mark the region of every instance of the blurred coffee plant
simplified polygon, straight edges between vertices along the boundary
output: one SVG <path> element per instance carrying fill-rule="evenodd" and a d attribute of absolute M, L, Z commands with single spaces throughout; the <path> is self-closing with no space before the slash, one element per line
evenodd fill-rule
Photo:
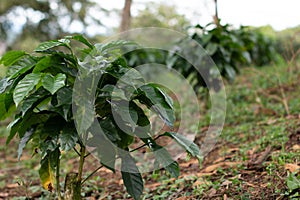
<path fill-rule="evenodd" d="M 239 72 L 241 67 L 246 66 L 262 66 L 267 65 L 273 62 L 277 62 L 279 55 L 276 50 L 276 44 L 274 39 L 264 34 L 257 29 L 243 26 L 237 29 L 234 28 L 228 24 L 222 25 L 217 25 L 210 23 L 205 26 L 197 25 L 190 28 L 189 33 L 191 34 L 181 41 L 174 41 L 174 46 L 173 51 L 169 52 L 158 49 L 147 49 L 132 51 L 125 55 L 129 65 L 134 67 L 148 63 L 157 63 L 165 65 L 166 67 L 175 69 L 191 82 L 196 91 L 201 87 L 207 88 L 210 84 L 217 90 L 219 85 L 212 76 L 216 73 L 212 71 L 212 66 L 202 64 L 205 59 L 204 52 L 213 59 L 223 78 L 229 82 L 233 81 L 236 76 Z M 180 55 L 188 55 L 195 61 L 196 59 L 201 67 L 194 66 L 187 60 Z M 203 50 L 197 50 L 198 47 L 193 46 L 186 42 L 186 41 L 193 39 L 203 47 Z"/>

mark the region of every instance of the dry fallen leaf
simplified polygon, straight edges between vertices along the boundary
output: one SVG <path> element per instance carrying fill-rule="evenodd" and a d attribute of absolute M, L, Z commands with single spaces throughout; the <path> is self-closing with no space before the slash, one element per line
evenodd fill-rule
<path fill-rule="evenodd" d="M 300 150 L 300 145 L 297 144 L 292 146 L 292 150 Z"/>
<path fill-rule="evenodd" d="M 16 188 L 20 186 L 18 183 L 15 183 L 11 184 L 7 184 L 6 187 L 10 189 L 12 188 Z"/>
<path fill-rule="evenodd" d="M 240 162 L 223 162 L 219 163 L 216 164 L 212 165 L 211 165 L 203 169 L 202 172 L 207 173 L 213 172 L 219 168 L 223 168 L 236 166 L 242 163 Z"/>
<path fill-rule="evenodd" d="M 193 183 L 193 188 L 194 188 L 201 185 L 206 185 L 209 183 L 207 181 L 202 179 L 199 179 Z"/>
<path fill-rule="evenodd" d="M 285 170 L 288 170 L 293 173 L 298 171 L 300 168 L 300 166 L 296 164 L 287 163 L 286 165 L 285 163 Z"/>
<path fill-rule="evenodd" d="M 3 193 L 1 192 L 0 194 L 0 198 L 4 198 L 9 196 L 9 193 Z"/>

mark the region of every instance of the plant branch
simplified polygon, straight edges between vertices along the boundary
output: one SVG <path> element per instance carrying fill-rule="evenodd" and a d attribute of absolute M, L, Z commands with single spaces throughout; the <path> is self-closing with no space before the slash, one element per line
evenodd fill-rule
<path fill-rule="evenodd" d="M 57 160 L 56 173 L 56 188 L 58 196 L 58 200 L 62 200 L 61 192 L 60 187 L 60 152 L 57 156 Z"/>
<path fill-rule="evenodd" d="M 80 158 L 81 155 L 75 147 L 73 147 L 73 149 Z"/>
<path fill-rule="evenodd" d="M 96 169 L 84 179 L 81 183 L 82 186 L 89 178 L 90 178 L 99 170 L 103 167 L 105 166 L 103 165 L 101 165 Z M 146 143 L 136 148 L 129 151 L 129 152 L 133 152 L 138 150 L 148 145 L 148 143 L 147 145 Z M 159 135 L 155 138 L 153 139 L 156 140 L 164 135 Z M 88 153 L 88 154 L 84 156 L 84 158 L 90 155 L 92 153 Z M 119 156 L 117 157 L 115 158 L 117 159 L 122 158 Z M 78 176 L 79 178 L 79 173 Z"/>
<path fill-rule="evenodd" d="M 81 144 L 80 153 L 79 167 L 78 172 L 77 182 L 80 183 L 82 178 L 83 166 L 84 165 L 85 153 L 86 149 L 84 145 Z"/>
<path fill-rule="evenodd" d="M 105 166 L 103 165 L 101 165 L 96 169 L 84 179 L 81 183 L 82 186 L 90 177 L 91 177 L 99 170 L 103 167 Z"/>

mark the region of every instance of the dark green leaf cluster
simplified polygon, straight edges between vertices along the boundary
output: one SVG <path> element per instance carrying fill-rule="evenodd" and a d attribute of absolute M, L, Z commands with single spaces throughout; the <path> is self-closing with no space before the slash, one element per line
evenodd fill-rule
<path fill-rule="evenodd" d="M 122 177 L 127 190 L 135 199 L 139 199 L 143 190 L 143 181 L 135 160 L 131 155 L 130 145 L 138 138 L 153 151 L 158 165 L 165 168 L 171 175 L 177 177 L 179 173 L 179 168 L 177 163 L 163 147 L 157 144 L 151 130 L 149 119 L 145 112 L 148 108 L 156 112 L 167 126 L 172 127 L 175 121 L 173 105 L 170 97 L 155 84 L 146 83 L 138 71 L 128 66 L 126 61 L 121 55 L 120 49 L 125 45 L 133 45 L 133 43 L 124 41 L 117 41 L 106 44 L 99 44 L 93 45 L 82 36 L 68 36 L 59 40 L 54 40 L 42 43 L 35 49 L 35 53 L 31 54 L 21 51 L 13 51 L 6 54 L 1 58 L 0 63 L 8 67 L 7 76 L 0 81 L 0 108 L 2 120 L 15 113 L 14 119 L 9 125 L 10 133 L 7 139 L 7 145 L 16 134 L 20 139 L 18 151 L 19 159 L 24 148 L 29 141 L 33 142 L 36 152 L 40 152 L 41 158 L 40 178 L 44 187 L 50 190 L 53 188 L 53 175 L 60 159 L 61 152 L 66 152 L 75 148 L 76 144 L 95 147 L 101 163 L 113 171 L 116 159 L 121 158 Z M 198 156 L 200 152 L 198 147 L 190 141 L 175 133 L 166 133 L 160 136 L 171 137 L 183 147 L 191 156 Z M 76 51 L 72 47 L 73 42 L 79 42 L 87 47 Z M 94 128 L 93 124 L 99 124 L 102 130 L 102 134 Z M 72 90 L 78 78 L 77 90 Z"/>
<path fill-rule="evenodd" d="M 180 41 L 174 42 L 174 51 L 170 52 L 158 49 L 142 49 L 127 53 L 125 56 L 129 63 L 133 66 L 139 66 L 146 63 L 159 63 L 176 70 L 189 80 L 196 90 L 200 87 L 212 87 L 217 90 L 220 86 L 218 78 L 214 77 L 214 68 L 207 58 L 211 57 L 217 68 L 220 72 L 222 77 L 230 81 L 234 80 L 235 76 L 239 73 L 241 66 L 250 65 L 261 66 L 276 62 L 278 55 L 275 49 L 275 42 L 270 38 L 260 32 L 260 31 L 246 27 L 242 27 L 236 29 L 227 24 L 217 26 L 213 24 L 209 24 L 205 27 L 198 25 L 193 27 L 191 36 Z M 191 40 L 192 39 L 201 45 L 204 49 L 200 48 L 192 43 Z"/>

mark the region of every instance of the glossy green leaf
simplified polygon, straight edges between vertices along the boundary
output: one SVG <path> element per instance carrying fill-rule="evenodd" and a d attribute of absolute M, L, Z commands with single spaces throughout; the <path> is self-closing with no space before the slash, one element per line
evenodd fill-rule
<path fill-rule="evenodd" d="M 50 49 L 56 47 L 60 46 L 64 46 L 67 47 L 67 43 L 64 41 L 52 40 L 54 41 L 50 41 L 44 42 L 38 45 L 38 47 L 36 47 L 34 51 L 38 52 L 42 52 Z"/>
<path fill-rule="evenodd" d="M 28 110 L 32 109 L 36 106 L 42 101 L 46 98 L 47 98 L 47 94 L 48 95 L 45 89 L 41 88 L 26 98 L 24 100 L 20 107 L 20 111 L 22 112 L 22 116 L 24 116 Z"/>
<path fill-rule="evenodd" d="M 13 81 L 8 79 L 9 78 L 4 78 L 0 80 L 0 94 L 6 91 L 7 87 L 8 88 L 12 85 Z"/>
<path fill-rule="evenodd" d="M 174 122 L 175 120 L 175 116 L 174 111 L 172 105 L 169 105 L 169 102 L 165 97 L 162 91 L 157 88 L 157 87 L 150 84 L 149 84 L 141 86 L 139 89 L 139 93 L 137 97 L 141 102 L 145 104 L 159 114 L 160 116 L 169 127 L 173 127 Z"/>
<path fill-rule="evenodd" d="M 5 119 L 11 115 L 15 109 L 14 102 L 13 104 L 12 94 L 10 93 L 3 93 L 5 94 L 0 94 L 0 111 L 1 115 L 0 116 L 0 120 L 4 120 Z"/>
<path fill-rule="evenodd" d="M 106 118 L 99 121 L 100 126 L 103 132 L 110 141 L 115 142 L 120 141 L 121 139 L 118 133 L 118 132 L 117 128 L 113 122 L 113 119 L 109 117 Z"/>
<path fill-rule="evenodd" d="M 115 40 L 117 41 L 113 41 L 105 44 L 99 44 L 101 43 L 95 44 L 95 47 L 101 52 L 105 53 L 114 49 L 120 49 L 126 46 L 137 46 L 137 43 L 131 41 L 119 40 Z"/>
<path fill-rule="evenodd" d="M 95 48 L 94 47 L 86 38 L 81 35 L 77 35 L 73 36 L 66 36 L 67 39 L 73 39 L 78 41 L 84 44 L 90 48 L 91 49 Z"/>
<path fill-rule="evenodd" d="M 156 158 L 155 162 L 159 165 L 164 168 L 169 172 L 171 176 L 176 177 L 177 177 L 180 175 L 180 171 L 178 163 L 172 159 L 171 155 L 169 153 L 166 149 L 159 145 L 151 138 L 141 138 L 144 143 L 151 149 L 154 154 L 155 158 Z"/>
<path fill-rule="evenodd" d="M 27 72 L 31 69 L 33 68 L 37 61 L 31 56 L 26 56 L 19 60 L 12 66 L 9 67 L 7 73 L 7 77 L 8 75 L 9 79 L 14 79 Z"/>
<path fill-rule="evenodd" d="M 41 75 L 39 74 L 33 74 L 33 73 L 25 76 L 18 84 L 15 89 L 13 93 L 13 98 L 16 105 L 17 107 L 21 101 L 31 92 L 38 83 L 40 81 Z"/>
<path fill-rule="evenodd" d="M 19 161 L 22 154 L 23 150 L 27 143 L 31 138 L 31 137 L 34 132 L 32 131 L 28 131 L 28 133 L 27 131 L 23 137 L 22 137 L 20 142 L 18 146 L 18 159 Z"/>
<path fill-rule="evenodd" d="M 42 111 L 45 111 L 50 110 L 50 109 L 52 106 L 50 102 L 51 102 L 52 98 L 53 97 L 48 97 L 46 98 L 40 100 L 42 101 L 38 101 L 40 102 L 36 105 L 35 109 L 33 109 L 33 112 L 38 113 Z"/>
<path fill-rule="evenodd" d="M 161 147 L 159 148 L 155 148 L 155 150 L 153 152 L 158 163 L 169 172 L 171 176 L 176 178 L 180 175 L 180 171 L 178 163 L 172 159 L 171 155 L 169 153 L 165 148 Z"/>
<path fill-rule="evenodd" d="M 61 88 L 65 86 L 66 75 L 60 73 L 55 76 L 51 75 L 52 74 L 47 74 L 43 77 L 42 82 L 43 87 L 47 90 L 53 95 L 55 93 Z"/>
<path fill-rule="evenodd" d="M 22 51 L 11 51 L 7 52 L 5 55 L 4 54 L 0 60 L 0 64 L 2 64 L 6 66 L 8 66 L 12 65 L 24 56 L 26 55 L 26 52 Z"/>
<path fill-rule="evenodd" d="M 188 153 L 194 157 L 200 156 L 200 150 L 198 146 L 193 142 L 189 140 L 185 137 L 177 133 L 173 132 L 167 132 L 163 134 L 166 136 L 168 136 L 174 139 L 175 139 L 176 142 L 185 149 Z"/>
<path fill-rule="evenodd" d="M 79 97 L 74 100 L 73 111 L 74 118 L 76 119 L 76 127 L 78 131 L 79 135 L 87 133 L 86 132 L 90 127 L 94 121 L 95 117 L 95 113 L 92 101 L 83 97 Z"/>
<path fill-rule="evenodd" d="M 120 155 L 122 160 L 121 163 L 121 172 L 123 181 L 127 191 L 135 200 L 139 200 L 143 192 L 143 188 L 144 189 L 142 177 L 136 165 L 136 163 L 134 159 L 131 156 L 128 151 L 128 153 L 123 153 Z"/>
<path fill-rule="evenodd" d="M 21 117 L 17 117 L 17 118 L 10 122 L 8 126 L 7 127 L 8 130 L 10 130 L 10 132 L 6 140 L 6 145 L 8 145 L 12 139 L 13 139 L 17 132 L 19 127 L 22 122 L 22 118 Z"/>
<path fill-rule="evenodd" d="M 37 62 L 33 70 L 33 73 L 37 73 L 42 71 L 48 68 L 56 66 L 61 66 L 63 61 L 59 56 L 53 55 L 51 56 L 46 56 L 42 58 L 42 59 Z"/>
<path fill-rule="evenodd" d="M 60 149 L 63 151 L 68 151 L 72 149 L 76 144 L 79 138 L 77 131 L 72 123 L 68 124 L 62 129 L 60 136 L 59 134 L 60 145 Z"/>
<path fill-rule="evenodd" d="M 138 115 L 136 110 L 131 106 L 130 107 L 130 103 L 126 101 L 114 101 L 110 102 L 113 112 L 114 115 L 117 115 L 116 114 L 120 116 L 122 120 L 121 124 L 130 124 L 132 131 L 134 131 L 137 124 L 138 119 Z"/>
<path fill-rule="evenodd" d="M 111 142 L 104 131 L 100 131 L 96 128 L 95 127 L 97 126 L 92 126 L 90 130 L 93 137 L 90 137 L 87 141 L 86 145 L 90 147 L 94 147 L 97 149 L 95 149 L 97 153 L 96 155 L 99 159 L 102 165 L 103 165 L 114 172 L 115 172 L 116 152 L 116 145 Z M 94 122 L 97 123 L 99 122 Z"/>
<path fill-rule="evenodd" d="M 68 87 L 64 87 L 60 89 L 57 92 L 57 104 L 58 102 L 57 106 L 66 105 L 71 105 L 72 103 L 72 89 L 71 89 Z"/>

